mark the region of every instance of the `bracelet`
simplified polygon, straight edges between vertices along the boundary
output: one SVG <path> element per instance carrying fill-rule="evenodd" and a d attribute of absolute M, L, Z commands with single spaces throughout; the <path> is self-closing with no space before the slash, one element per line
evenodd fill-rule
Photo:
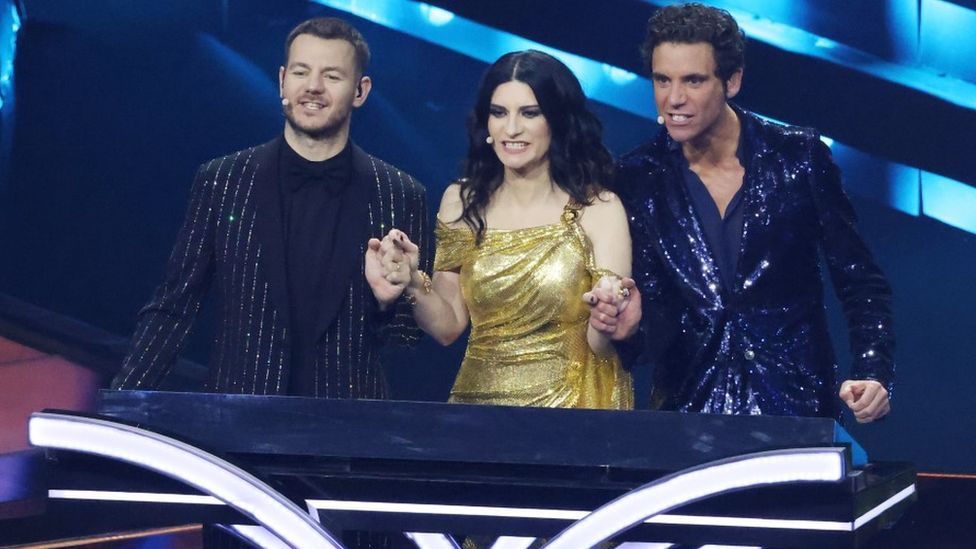
<path fill-rule="evenodd" d="M 423 280 L 423 287 L 424 295 L 429 295 L 432 291 L 432 281 L 430 276 L 424 271 L 418 271 L 418 275 L 419 274 Z"/>
<path fill-rule="evenodd" d="M 422 278 L 423 283 L 422 287 L 424 295 L 429 295 L 432 291 L 432 281 L 430 276 L 424 271 L 418 271 L 419 276 Z M 409 293 L 405 293 L 405 299 L 410 306 L 416 305 L 417 300 L 415 295 Z"/>

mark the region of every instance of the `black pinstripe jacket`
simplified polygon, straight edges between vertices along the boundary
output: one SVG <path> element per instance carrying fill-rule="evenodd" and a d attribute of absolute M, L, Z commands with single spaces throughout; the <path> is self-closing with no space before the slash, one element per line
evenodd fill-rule
<path fill-rule="evenodd" d="M 175 362 L 205 294 L 213 285 L 219 307 L 216 333 L 211 352 L 206 391 L 247 394 L 286 394 L 289 383 L 290 331 L 280 203 L 277 180 L 279 139 L 208 162 L 200 166 L 194 181 L 187 215 L 168 263 L 164 280 L 140 314 L 126 359 L 111 386 L 120 389 L 155 389 Z M 362 224 L 339 224 L 334 253 L 341 283 L 322 304 L 319 320 L 313 395 L 328 398 L 386 398 L 389 390 L 378 354 L 383 343 L 413 343 L 419 336 L 408 305 L 401 299 L 389 312 L 381 314 L 364 275 L 365 246 L 369 237 L 381 237 L 394 226 L 403 230 L 426 251 L 431 249 L 424 187 L 409 175 L 353 146 L 353 184 L 344 203 L 361 209 Z M 429 257 L 421 267 L 429 271 Z"/>

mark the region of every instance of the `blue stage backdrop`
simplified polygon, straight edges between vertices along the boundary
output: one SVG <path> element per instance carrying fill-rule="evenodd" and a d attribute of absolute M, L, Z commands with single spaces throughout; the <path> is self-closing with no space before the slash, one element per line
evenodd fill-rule
<path fill-rule="evenodd" d="M 191 177 L 201 161 L 268 140 L 282 129 L 276 86 L 283 41 L 291 27 L 310 15 L 346 16 L 364 32 L 373 49 L 373 93 L 354 119 L 353 137 L 362 147 L 410 172 L 426 184 L 432 208 L 457 172 L 466 148 L 465 119 L 485 63 L 507 48 L 542 47 L 562 51 L 585 82 L 613 153 L 622 154 L 657 132 L 637 50 L 646 18 L 660 2 L 620 0 L 598 2 L 444 1 L 422 4 L 408 0 L 346 1 L 170 0 L 166 2 L 27 0 L 15 47 L 0 43 L 0 77 L 9 63 L 10 79 L 1 81 L 0 178 L 0 291 L 124 336 L 131 332 L 135 314 L 157 283 L 185 209 Z M 976 417 L 970 410 L 976 383 L 971 372 L 976 350 L 972 281 L 976 279 L 976 76 L 970 61 L 976 53 L 976 5 L 969 1 L 803 2 L 730 1 L 713 3 L 735 11 L 750 37 L 742 105 L 770 118 L 820 128 L 830 140 L 861 218 L 861 228 L 896 290 L 898 380 L 891 416 L 880 424 L 850 429 L 875 459 L 915 461 L 924 471 L 974 472 Z M 426 339 L 417 351 L 392 361 L 390 371 L 397 399 L 444 400 L 459 362 L 464 342 L 445 349 Z M 196 324 L 186 355 L 203 363 L 211 330 L 206 313 Z M 831 322 L 843 369 L 849 364 L 844 323 L 835 299 L 830 300 Z M 646 404 L 647 372 L 638 372 L 638 402 Z M 12 18 L 0 11 L 0 23 L 11 25 Z M 1 43 L 12 33 L 0 28 Z"/>

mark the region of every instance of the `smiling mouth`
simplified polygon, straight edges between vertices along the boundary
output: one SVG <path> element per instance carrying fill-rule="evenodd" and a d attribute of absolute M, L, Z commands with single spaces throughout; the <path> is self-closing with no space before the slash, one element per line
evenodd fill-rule
<path fill-rule="evenodd" d="M 679 114 L 673 113 L 669 115 L 672 121 L 679 123 L 687 122 L 692 116 L 685 114 Z"/>
<path fill-rule="evenodd" d="M 528 147 L 528 143 L 524 142 L 511 142 L 507 141 L 503 143 L 503 148 L 507 151 L 511 151 L 516 152 L 521 151 Z"/>
<path fill-rule="evenodd" d="M 323 103 L 309 101 L 299 103 L 305 108 L 311 110 L 320 110 L 325 108 L 325 105 Z"/>

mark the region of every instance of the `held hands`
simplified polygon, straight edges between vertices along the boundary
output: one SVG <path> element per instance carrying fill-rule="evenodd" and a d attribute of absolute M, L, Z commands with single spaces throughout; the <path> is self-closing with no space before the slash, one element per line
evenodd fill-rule
<path fill-rule="evenodd" d="M 583 294 L 583 300 L 590 305 L 590 315 L 589 324 L 598 332 L 613 340 L 619 341 L 629 338 L 637 329 L 642 314 L 640 294 L 632 278 L 622 278 L 605 276 L 600 279 L 592 290 Z"/>
<path fill-rule="evenodd" d="M 839 396 L 851 410 L 859 423 L 869 423 L 885 416 L 890 412 L 890 405 L 888 392 L 882 384 L 874 380 L 846 380 L 840 385 Z"/>
<path fill-rule="evenodd" d="M 397 229 L 393 229 L 381 240 L 373 238 L 368 241 L 365 257 L 365 272 L 367 280 L 382 311 L 398 299 L 410 283 L 413 275 L 417 272 L 419 263 L 419 247 L 411 242 L 405 233 Z"/>

